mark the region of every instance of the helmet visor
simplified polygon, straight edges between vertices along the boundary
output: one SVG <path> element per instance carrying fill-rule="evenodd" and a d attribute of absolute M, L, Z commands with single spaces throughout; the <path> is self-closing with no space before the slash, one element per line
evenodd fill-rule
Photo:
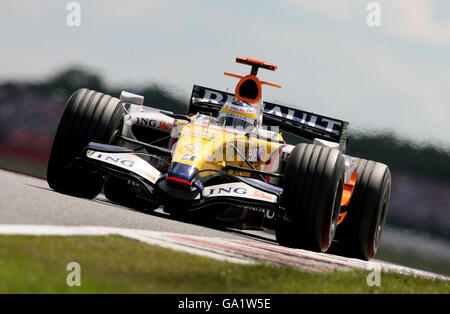
<path fill-rule="evenodd" d="M 247 130 L 245 129 L 254 128 L 255 126 L 255 121 L 257 120 L 251 119 L 250 119 L 236 115 L 225 115 L 227 116 L 222 116 L 218 118 L 218 124 L 225 127 L 240 129 Z"/>

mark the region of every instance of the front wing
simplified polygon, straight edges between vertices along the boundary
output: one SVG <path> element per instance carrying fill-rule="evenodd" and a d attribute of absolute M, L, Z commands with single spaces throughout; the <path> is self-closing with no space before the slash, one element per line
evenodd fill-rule
<path fill-rule="evenodd" d="M 258 180 L 245 177 L 227 175 L 227 177 L 234 177 L 234 182 L 228 182 L 206 186 L 198 185 L 190 190 L 183 189 L 166 184 L 166 174 L 162 173 L 132 150 L 118 146 L 104 144 L 92 142 L 83 150 L 82 159 L 95 167 L 99 170 L 120 177 L 136 181 L 140 183 L 145 188 L 152 199 L 159 202 L 164 205 L 173 205 L 182 203 L 186 210 L 193 210 L 203 208 L 211 204 L 218 203 L 226 203 L 238 205 L 252 205 L 267 208 L 278 208 L 280 205 L 280 199 L 283 190 L 281 188 Z"/>

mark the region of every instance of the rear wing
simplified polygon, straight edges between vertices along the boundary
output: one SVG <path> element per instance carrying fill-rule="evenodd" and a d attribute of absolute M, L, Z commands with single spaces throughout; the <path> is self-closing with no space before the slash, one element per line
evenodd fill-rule
<path fill-rule="evenodd" d="M 337 143 L 339 143 L 340 150 L 345 151 L 346 145 L 346 131 L 348 122 L 320 115 L 314 113 L 275 104 L 268 102 L 263 102 L 263 124 L 273 126 L 277 126 L 286 131 L 310 140 L 317 138 Z M 194 84 L 189 107 L 189 114 L 194 114 L 199 113 L 216 116 L 224 103 L 234 99 L 234 94 L 200 86 Z"/>

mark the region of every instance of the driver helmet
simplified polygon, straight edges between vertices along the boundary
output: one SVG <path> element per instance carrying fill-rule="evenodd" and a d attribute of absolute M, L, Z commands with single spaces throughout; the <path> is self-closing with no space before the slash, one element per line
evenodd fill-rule
<path fill-rule="evenodd" d="M 225 127 L 230 127 L 247 130 L 247 129 L 256 127 L 258 118 L 256 109 L 250 104 L 240 100 L 234 100 L 224 104 L 221 109 L 218 116 L 218 124 Z"/>

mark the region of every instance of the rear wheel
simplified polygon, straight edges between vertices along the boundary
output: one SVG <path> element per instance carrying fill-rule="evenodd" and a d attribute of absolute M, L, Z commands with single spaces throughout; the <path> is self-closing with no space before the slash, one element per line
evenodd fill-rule
<path fill-rule="evenodd" d="M 377 251 L 379 245 L 387 214 L 391 187 L 391 175 L 388 167 L 381 163 L 357 158 L 353 158 L 353 162 L 357 162 L 356 172 L 358 173 L 358 177 L 350 204 L 346 207 L 347 214 L 343 221 L 339 226 L 335 237 L 337 241 L 332 246 L 332 251 L 340 255 L 368 260 L 374 257 Z"/>
<path fill-rule="evenodd" d="M 298 144 L 291 153 L 285 169 L 284 182 L 285 187 L 283 195 L 283 203 L 286 210 L 284 217 L 279 217 L 276 229 L 276 238 L 281 245 L 312 250 L 322 252 L 327 250 L 333 240 L 340 211 L 340 203 L 342 198 L 345 166 L 343 156 L 339 150 L 333 149 L 327 147 L 308 144 Z"/>
<path fill-rule="evenodd" d="M 47 180 L 50 187 L 58 192 L 75 196 L 88 198 L 92 199 L 100 193 L 104 182 L 102 175 L 95 170 L 88 167 L 81 167 L 74 162 L 77 157 L 81 157 L 82 149 L 91 141 L 96 141 L 104 143 L 110 143 L 113 137 L 114 133 L 119 127 L 123 118 L 123 108 L 119 103 L 119 99 L 113 97 L 108 95 L 87 89 L 79 89 L 71 95 L 67 103 L 58 127 L 53 143 L 49 159 L 47 171 Z"/>

